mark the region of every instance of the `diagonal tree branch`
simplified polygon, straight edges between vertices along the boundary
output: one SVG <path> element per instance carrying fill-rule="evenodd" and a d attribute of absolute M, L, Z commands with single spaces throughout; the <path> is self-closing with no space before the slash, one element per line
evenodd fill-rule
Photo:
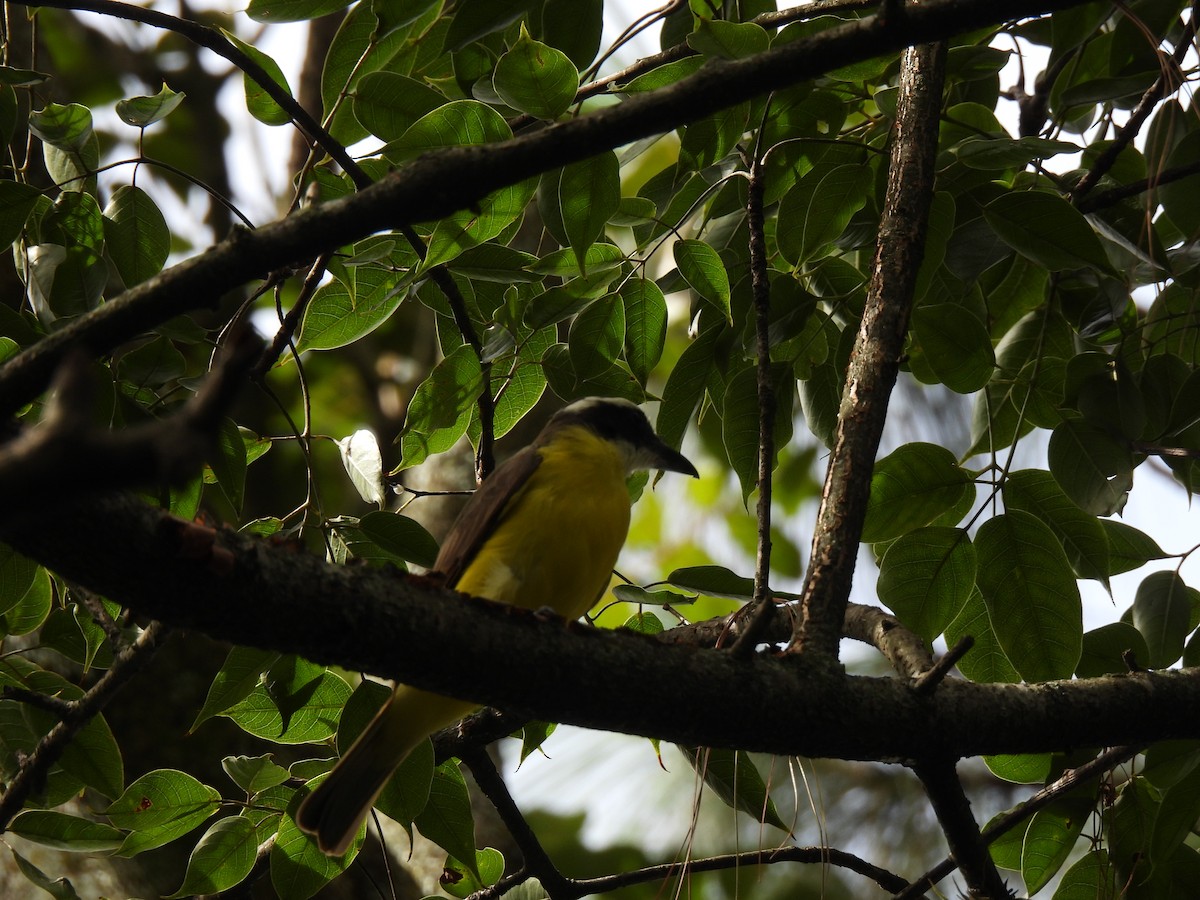
<path fill-rule="evenodd" d="M 790 653 L 815 653 L 828 660 L 836 660 L 869 495 L 871 474 L 901 358 L 917 275 L 924 251 L 925 231 L 932 196 L 946 51 L 942 43 L 933 49 L 907 50 L 902 65 L 887 189 L 866 307 L 851 356 L 842 395 L 835 438 L 819 508 L 802 602 L 802 616 Z"/>
<path fill-rule="evenodd" d="M 659 134 L 779 87 L 795 84 L 840 66 L 1014 18 L 1037 15 L 1077 5 L 1083 0 L 1013 0 L 1000 8 L 989 0 L 932 0 L 885 24 L 876 17 L 858 20 L 741 60 L 710 60 L 698 72 L 670 86 L 629 98 L 618 104 L 498 144 L 453 148 L 425 155 L 359 193 L 299 213 L 250 233 L 236 232 L 206 252 L 169 269 L 73 321 L 0 367 L 0 418 L 10 416 L 43 390 L 69 345 L 81 344 L 95 354 L 105 354 L 125 339 L 192 310 L 214 307 L 222 293 L 277 269 L 300 265 L 324 252 L 376 232 L 440 218 L 471 205 L 494 190 L 654 134 Z"/>

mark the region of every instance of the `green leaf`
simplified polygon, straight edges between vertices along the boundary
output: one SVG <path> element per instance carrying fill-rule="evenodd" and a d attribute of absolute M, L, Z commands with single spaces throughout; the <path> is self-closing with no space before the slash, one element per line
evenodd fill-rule
<path fill-rule="evenodd" d="M 466 250 L 499 236 L 522 216 L 536 189 L 536 180 L 530 180 L 501 188 L 484 197 L 475 207 L 457 211 L 439 221 L 429 239 L 427 254 L 420 267 L 422 273 L 454 259 Z"/>
<path fill-rule="evenodd" d="M 0 246 L 7 247 L 17 240 L 24 228 L 29 215 L 42 195 L 38 189 L 26 183 L 9 180 L 0 180 Z"/>
<path fill-rule="evenodd" d="M 703 241 L 691 239 L 675 241 L 672 247 L 674 259 L 681 275 L 688 285 L 703 300 L 712 306 L 728 323 L 732 324 L 730 281 L 725 266 L 715 249 Z"/>
<path fill-rule="evenodd" d="M 128 125 L 140 128 L 144 128 L 164 118 L 177 108 L 186 96 L 185 92 L 174 92 L 165 83 L 157 94 L 150 96 L 140 96 L 118 101 L 115 105 L 115 110 L 119 118 Z"/>
<path fill-rule="evenodd" d="M 250 819 L 243 816 L 228 816 L 213 823 L 191 853 L 182 886 L 167 898 L 177 898 L 201 894 L 217 894 L 242 882 L 250 873 L 254 864 L 257 850 L 256 829 Z"/>
<path fill-rule="evenodd" d="M 752 578 L 739 576 L 724 567 L 713 565 L 704 565 L 676 569 L 667 576 L 666 582 L 675 587 L 709 596 L 740 600 L 750 600 L 753 596 L 754 583 Z"/>
<path fill-rule="evenodd" d="M 290 776 L 287 770 L 273 762 L 273 754 L 268 753 L 258 757 L 232 756 L 222 759 L 222 767 L 231 780 L 250 795 L 284 783 Z"/>
<path fill-rule="evenodd" d="M 1051 770 L 1053 760 L 1051 753 L 1040 753 L 1036 754 L 1005 754 L 989 755 L 982 758 L 990 771 L 999 778 L 1018 784 L 1037 784 L 1045 782 Z"/>
<path fill-rule="evenodd" d="M 33 586 L 39 570 L 39 565 L 5 544 L 0 543 L 0 612 L 6 612 L 16 606 Z"/>
<path fill-rule="evenodd" d="M 722 441 L 727 455 L 740 482 L 743 504 L 757 487 L 759 450 L 759 417 L 757 372 L 755 368 L 744 368 L 730 379 L 721 400 Z M 786 447 L 791 438 L 793 389 L 790 371 L 785 367 L 775 367 L 772 373 L 772 384 L 776 405 L 773 433 L 775 452 L 771 461 L 772 471 L 777 466 L 780 448 Z"/>
<path fill-rule="evenodd" d="M 341 677 L 314 664 L 297 662 L 291 657 L 284 657 L 269 671 L 267 682 L 255 686 L 248 696 L 222 713 L 250 734 L 278 743 L 293 744 L 323 741 L 336 733 L 338 718 L 352 689 Z"/>
<path fill-rule="evenodd" d="M 504 871 L 504 856 L 495 848 L 484 848 L 475 852 L 473 863 L 465 864 L 452 856 L 447 859 L 439 883 L 441 888 L 454 897 L 465 898 L 498 882 Z"/>
<path fill-rule="evenodd" d="M 1119 890 L 1116 870 L 1109 859 L 1107 850 L 1099 849 L 1090 851 L 1070 867 L 1064 875 L 1051 900 L 1117 900 Z"/>
<path fill-rule="evenodd" d="M 989 520 L 980 527 L 975 542 L 979 560 L 978 583 L 998 639 L 1010 661 L 1026 682 L 1046 681 L 1071 677 L 1080 658 L 1082 645 L 1082 611 L 1080 595 L 1065 554 L 1050 529 L 1031 514 L 1014 509 Z"/>
<path fill-rule="evenodd" d="M 1067 496 L 1086 512 L 1099 516 L 1107 516 L 1121 511 L 1125 506 L 1133 480 L 1133 458 L 1128 446 L 1110 436 L 1107 431 L 1085 422 L 1070 420 L 1057 425 L 1051 436 L 1048 451 L 1050 471 Z"/>
<path fill-rule="evenodd" d="M 624 355 L 635 378 L 644 386 L 650 374 L 661 358 L 666 339 L 668 319 L 667 308 L 663 293 L 652 281 L 642 278 L 632 278 L 621 285 L 619 292 L 625 311 L 625 338 Z"/>
<path fill-rule="evenodd" d="M 349 287 L 341 281 L 330 281 L 318 288 L 306 310 L 297 341 L 297 351 L 336 349 L 348 345 L 370 333 L 387 321 L 403 300 L 410 277 L 390 271 L 385 267 L 363 266 L 357 268 L 353 285 Z"/>
<path fill-rule="evenodd" d="M 710 58 L 737 59 L 763 52 L 769 48 L 771 38 L 762 27 L 753 23 L 741 23 L 712 19 L 702 19 L 692 33 L 687 36 L 687 43 L 692 49 Z"/>
<path fill-rule="evenodd" d="M 39 71 L 6 66 L 0 66 L 0 84 L 11 86 L 31 86 L 42 83 L 50 79 L 51 75 Z"/>
<path fill-rule="evenodd" d="M 624 305 L 619 296 L 614 294 L 594 302 L 576 316 L 570 327 L 568 345 L 572 365 L 579 379 L 587 379 L 601 375 L 612 367 L 623 349 L 626 332 Z"/>
<path fill-rule="evenodd" d="M 402 459 L 395 472 L 423 462 L 428 456 L 446 451 L 465 434 L 482 387 L 482 374 L 478 357 L 470 346 L 464 345 L 447 356 L 418 387 L 408 408 L 404 426 L 399 437 Z"/>
<path fill-rule="evenodd" d="M 45 891 L 57 900 L 80 900 L 79 896 L 69 881 L 64 876 L 53 880 L 14 849 L 10 847 L 16 866 L 23 876 L 32 884 Z"/>
<path fill-rule="evenodd" d="M 1081 658 L 1076 667 L 1076 675 L 1080 678 L 1091 678 L 1109 674 L 1120 674 L 1129 671 L 1129 666 L 1125 659 L 1126 652 L 1130 652 L 1138 663 L 1144 665 L 1149 656 L 1145 639 L 1136 628 L 1126 622 L 1114 622 L 1087 632 L 1083 635 Z"/>
<path fill-rule="evenodd" d="M 375 544 L 403 559 L 429 569 L 433 567 L 439 550 L 437 542 L 421 524 L 411 518 L 388 511 L 372 511 L 360 519 L 359 526 Z"/>
<path fill-rule="evenodd" d="M 353 108 L 355 117 L 370 133 L 384 141 L 398 140 L 416 121 L 447 102 L 447 98 L 438 91 L 415 79 L 396 72 L 381 71 L 368 73 L 359 80 L 353 96 Z"/>
<path fill-rule="evenodd" d="M 277 896 L 291 900 L 306 900 L 345 870 L 357 855 L 362 841 L 357 838 L 342 857 L 330 857 L 321 852 L 312 837 L 300 831 L 291 813 L 295 807 L 289 803 L 289 814 L 282 817 L 275 842 L 270 851 L 269 861 L 271 884 Z M 294 798 L 293 803 L 300 802 Z"/>
<path fill-rule="evenodd" d="M 114 193 L 104 212 L 104 237 L 108 254 L 127 289 L 159 274 L 170 253 L 171 237 L 165 218 L 152 199 L 141 189 L 131 185 L 122 185 Z"/>
<path fill-rule="evenodd" d="M 1082 510 L 1066 496 L 1050 473 L 1043 470 L 1026 469 L 1010 473 L 1003 486 L 1003 495 L 1006 509 L 1019 509 L 1034 515 L 1048 525 L 1061 542 L 1074 570 L 1080 577 L 1098 580 L 1107 587 L 1110 570 L 1109 543 L 1100 520 Z"/>
<path fill-rule="evenodd" d="M 384 151 L 389 158 L 408 158 L 427 151 L 454 146 L 471 146 L 506 140 L 512 137 L 512 131 L 502 116 L 486 104 L 473 100 L 457 100 L 438 107 L 425 114 L 408 128 L 401 137 L 387 146 Z"/>
<path fill-rule="evenodd" d="M 699 406 L 709 376 L 715 365 L 714 352 L 719 340 L 728 332 L 723 326 L 710 326 L 701 330 L 694 341 L 686 346 L 668 377 L 664 388 L 656 426 L 656 431 L 668 445 L 676 448 L 680 446 L 689 422 Z"/>
<path fill-rule="evenodd" d="M 959 467 L 951 450 L 934 444 L 915 442 L 904 445 L 876 462 L 872 476 L 871 491 L 862 537 L 863 542 L 874 543 L 892 539 L 930 523 L 938 516 L 956 505 L 964 493 L 973 489 L 971 475 Z"/>
<path fill-rule="evenodd" d="M 1145 639 L 1149 655 L 1147 659 L 1138 659 L 1139 663 L 1150 668 L 1164 668 L 1176 662 L 1183 654 L 1185 640 L 1192 629 L 1190 625 L 1191 603 L 1187 586 L 1175 570 L 1151 573 L 1142 581 L 1137 590 L 1132 610 L 1133 624 Z"/>
<path fill-rule="evenodd" d="M 1188 837 L 1200 816 L 1200 770 L 1194 769 L 1165 792 L 1162 803 L 1155 818 L 1150 845 L 1150 861 L 1156 865 L 1166 862 Z"/>
<path fill-rule="evenodd" d="M 54 587 L 49 575 L 45 569 L 38 567 L 32 585 L 3 616 L 3 634 L 17 636 L 28 634 L 41 626 L 50 613 L 54 597 Z"/>
<path fill-rule="evenodd" d="M 1150 560 L 1167 558 L 1167 554 L 1162 550 L 1154 539 L 1134 527 L 1122 522 L 1111 520 L 1101 520 L 1100 524 L 1104 530 L 1109 546 L 1109 575 L 1116 575 L 1139 568 Z"/>
<path fill-rule="evenodd" d="M 781 255 L 791 264 L 798 265 L 811 259 L 824 247 L 842 235 L 854 214 L 863 207 L 873 187 L 874 178 L 865 176 L 863 167 L 855 165 L 821 165 L 806 173 L 783 197 L 779 206 L 776 238 Z"/>
<path fill-rule="evenodd" d="M 267 125 L 274 126 L 285 125 L 291 123 L 291 117 L 270 95 L 267 90 L 247 74 L 243 74 L 243 82 L 247 109 L 254 118 Z M 235 46 L 261 67 L 268 77 L 284 94 L 291 95 L 290 87 L 281 69 L 274 59 L 255 47 L 241 40 L 232 32 L 226 29 L 221 29 L 223 35 Z"/>
<path fill-rule="evenodd" d="M 1091 797 L 1059 797 L 1034 815 L 1026 832 L 1022 855 L 1022 873 L 1028 893 L 1033 896 L 1055 875 L 1066 861 L 1091 815 L 1094 803 Z"/>
<path fill-rule="evenodd" d="M 218 447 L 216 453 L 210 456 L 211 478 L 218 484 L 229 503 L 236 510 L 240 511 L 244 497 L 247 460 L 245 443 L 238 427 L 231 419 L 225 419 L 218 434 Z"/>
<path fill-rule="evenodd" d="M 984 387 L 992 377 L 995 367 L 995 356 L 986 327 L 976 315 L 964 306 L 954 303 L 937 303 L 917 307 L 912 314 L 913 333 L 925 355 L 925 360 L 943 384 L 959 393 L 972 393 Z"/>
<path fill-rule="evenodd" d="M 678 745 L 681 751 L 695 770 L 720 799 L 729 807 L 746 813 L 756 821 L 776 827 L 789 834 L 791 830 L 783 821 L 769 795 L 761 775 L 746 751 L 711 748 L 697 748 Z"/>
<path fill-rule="evenodd" d="M 519 38 L 510 49 L 496 61 L 493 76 L 493 87 L 504 102 L 515 109 L 538 118 L 554 119 L 566 112 L 574 101 L 579 85 L 579 72 L 564 52 L 539 41 L 533 40 L 522 22 Z"/>
<path fill-rule="evenodd" d="M 106 809 L 105 814 L 114 826 L 131 832 L 118 852 L 119 856 L 129 856 L 161 846 L 189 832 L 217 811 L 220 801 L 219 793 L 188 774 L 177 770 L 157 769 L 137 779 Z"/>
<path fill-rule="evenodd" d="M 992 626 L 987 607 L 977 587 L 971 593 L 958 616 L 945 630 L 947 646 L 952 646 L 969 634 L 974 640 L 973 648 L 959 661 L 958 668 L 970 680 L 980 683 L 1015 683 L 1020 680 L 1020 676 L 1005 653 Z"/>
<path fill-rule="evenodd" d="M 216 675 L 210 687 L 203 706 L 189 730 L 193 732 L 206 720 L 229 709 L 248 696 L 259 683 L 261 677 L 282 655 L 277 652 L 234 646 L 229 652 L 221 668 Z"/>
<path fill-rule="evenodd" d="M 1057 195 L 1042 191 L 1015 191 L 1000 195 L 983 209 L 984 218 L 1002 240 L 1022 255 L 1052 271 L 1060 271 L 1087 267 L 1112 274 L 1112 268 L 1099 239 L 1086 219 L 1068 201 Z"/>
<path fill-rule="evenodd" d="M 350 5 L 351 0 L 251 0 L 245 12 L 253 20 L 267 24 L 305 20 L 317 18 L 339 11 Z M 431 2 L 425 2 L 423 6 L 428 6 Z"/>
<path fill-rule="evenodd" d="M 436 768 L 427 805 L 414 819 L 414 823 L 422 835 L 435 843 L 457 859 L 475 863 L 475 833 L 470 801 L 465 781 L 455 760 L 451 759 Z M 473 875 L 479 876 L 478 871 L 473 871 Z"/>
<path fill-rule="evenodd" d="M 50 810 L 27 810 L 15 817 L 8 830 L 32 842 L 70 852 L 103 852 L 118 849 L 126 836 L 118 829 L 105 824 Z"/>
<path fill-rule="evenodd" d="M 604 233 L 605 225 L 618 209 L 620 202 L 619 164 L 615 153 L 608 151 L 563 168 L 558 181 L 557 206 L 565 236 L 577 260 L 581 274 L 587 274 L 587 251 Z"/>
<path fill-rule="evenodd" d="M 903 535 L 889 546 L 881 562 L 877 590 L 880 598 L 908 627 L 930 643 L 961 613 L 975 583 L 977 561 L 974 547 L 964 529 L 928 526 Z"/>

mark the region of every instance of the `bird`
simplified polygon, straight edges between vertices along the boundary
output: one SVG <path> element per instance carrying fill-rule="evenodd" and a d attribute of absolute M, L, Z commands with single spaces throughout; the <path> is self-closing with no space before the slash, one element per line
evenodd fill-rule
<path fill-rule="evenodd" d="M 630 523 L 630 498 L 625 479 L 638 469 L 669 471 L 699 477 L 694 464 L 656 435 L 642 409 L 625 399 L 590 397 L 569 404 L 554 414 L 536 438 L 498 467 L 469 500 L 442 545 L 432 571 L 459 592 L 533 610 L 551 609 L 569 621 L 586 614 L 606 592 Z M 428 736 L 479 709 L 480 705 L 397 684 L 392 695 L 328 775 L 306 797 L 295 814 L 298 827 L 314 837 L 320 850 L 331 856 L 343 856 L 394 770 Z"/>

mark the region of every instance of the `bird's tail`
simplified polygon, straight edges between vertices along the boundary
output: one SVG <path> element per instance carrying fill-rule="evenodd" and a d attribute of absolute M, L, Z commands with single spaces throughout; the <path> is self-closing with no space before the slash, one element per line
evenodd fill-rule
<path fill-rule="evenodd" d="M 303 801 L 296 814 L 297 826 L 315 836 L 319 848 L 328 855 L 339 856 L 345 853 L 393 772 L 415 747 L 435 731 L 450 724 L 478 707 L 471 704 L 402 686 L 395 692 L 329 774 Z"/>

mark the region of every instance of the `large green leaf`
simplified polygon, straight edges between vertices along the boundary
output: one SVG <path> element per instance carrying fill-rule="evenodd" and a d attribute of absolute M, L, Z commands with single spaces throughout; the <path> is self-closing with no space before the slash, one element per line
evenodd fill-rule
<path fill-rule="evenodd" d="M 619 292 L 625 308 L 625 343 L 624 354 L 631 371 L 641 384 L 645 385 L 650 374 L 661 358 L 666 341 L 668 320 L 667 307 L 663 293 L 653 282 L 643 278 L 632 278 L 622 285 Z"/>
<path fill-rule="evenodd" d="M 402 458 L 397 470 L 417 465 L 433 454 L 445 452 L 465 434 L 482 387 L 482 373 L 478 356 L 470 346 L 463 345 L 439 363 L 417 389 L 408 408 L 404 426 L 398 439 L 401 447 Z"/>
<path fill-rule="evenodd" d="M 1058 798 L 1035 814 L 1026 832 L 1022 855 L 1022 877 L 1031 896 L 1037 893 L 1058 871 L 1065 862 L 1076 844 L 1084 826 L 1089 821 L 1094 805 L 1091 797 L 1066 796 Z"/>
<path fill-rule="evenodd" d="M 136 780 L 105 810 L 105 814 L 113 825 L 131 832 L 117 854 L 123 856 L 130 856 L 160 846 L 186 834 L 212 815 L 219 808 L 220 796 L 216 790 L 203 784 L 187 773 L 168 769 L 159 769 L 150 772 Z"/>
<path fill-rule="evenodd" d="M 980 527 L 975 542 L 979 560 L 978 583 L 1001 647 L 1023 679 L 1030 682 L 1067 678 L 1073 674 L 1082 650 L 1082 607 L 1078 587 L 1065 554 L 1050 528 L 1028 512 L 1013 510 L 990 519 Z"/>
<path fill-rule="evenodd" d="M 169 898 L 178 898 L 201 894 L 220 893 L 242 882 L 250 873 L 256 859 L 257 843 L 255 826 L 248 817 L 234 815 L 219 819 L 209 828 L 191 853 L 182 884 Z"/>
<path fill-rule="evenodd" d="M 903 446 L 876 462 L 872 476 L 870 497 L 862 537 L 863 542 L 874 543 L 895 538 L 929 523 L 956 504 L 965 492 L 973 490 L 971 475 L 960 467 L 949 450 L 934 444 L 915 442 Z"/>
<path fill-rule="evenodd" d="M 587 274 L 587 250 L 603 235 L 606 223 L 617 210 L 620 202 L 619 165 L 615 154 L 609 151 L 565 167 L 559 177 L 557 187 L 557 208 L 567 242 L 575 255 L 581 274 Z"/>
<path fill-rule="evenodd" d="M 1132 610 L 1133 624 L 1145 639 L 1150 658 L 1138 662 L 1151 668 L 1164 668 L 1178 661 L 1184 650 L 1184 643 L 1191 630 L 1191 600 L 1188 587 L 1176 571 L 1166 571 L 1151 573 L 1142 581 L 1137 590 Z"/>
<path fill-rule="evenodd" d="M 414 823 L 423 836 L 437 844 L 457 859 L 470 863 L 475 863 L 475 832 L 470 800 L 465 782 L 456 760 L 451 759 L 436 768 L 430 791 L 428 803 L 416 817 Z"/>
<path fill-rule="evenodd" d="M 533 39 L 522 23 L 519 38 L 495 64 L 493 79 L 494 88 L 502 100 L 513 108 L 539 118 L 554 119 L 566 112 L 573 102 L 579 86 L 579 72 L 564 52 Z"/>
<path fill-rule="evenodd" d="M 928 642 L 941 634 L 962 611 L 974 586 L 977 566 L 975 548 L 963 529 L 935 526 L 927 526 L 905 534 L 889 546 L 881 562 L 877 589 L 880 599 L 911 629 Z"/>
<path fill-rule="evenodd" d="M 406 294 L 407 280 L 381 266 L 361 266 L 356 268 L 355 279 L 350 286 L 334 279 L 318 288 L 307 307 L 297 340 L 297 351 L 336 349 L 352 343 L 373 331 L 385 322 L 401 303 Z"/>
<path fill-rule="evenodd" d="M 732 325 L 733 320 L 730 307 L 731 295 L 729 277 L 724 264 L 716 250 L 708 244 L 700 240 L 686 239 L 675 242 L 672 247 L 675 262 L 684 281 L 705 301 L 711 305 Z"/>
<path fill-rule="evenodd" d="M 299 661 L 292 657 L 284 657 L 272 666 L 263 682 L 255 686 L 245 698 L 221 713 L 235 722 L 244 730 L 258 737 L 284 744 L 319 742 L 336 733 L 337 721 L 351 689 L 341 677 L 315 664 Z"/>
<path fill-rule="evenodd" d="M 1128 445 L 1114 438 L 1105 430 L 1085 422 L 1065 421 L 1053 430 L 1049 446 L 1050 471 L 1065 493 L 1083 510 L 1094 515 L 1105 516 L 1120 512 L 1125 506 L 1133 480 L 1133 460 Z"/>
<path fill-rule="evenodd" d="M 992 376 L 995 366 L 995 356 L 985 324 L 970 310 L 956 303 L 938 303 L 920 306 L 914 310 L 912 318 L 913 333 L 925 356 L 925 361 L 944 385 L 959 393 L 972 393 L 984 387 Z"/>
<path fill-rule="evenodd" d="M 790 829 L 780 816 L 767 790 L 766 784 L 750 756 L 744 751 L 713 748 L 696 748 L 679 745 L 680 750 L 704 781 L 726 805 L 749 815 L 756 821 L 772 825 L 790 834 Z"/>
<path fill-rule="evenodd" d="M 776 236 L 780 253 L 790 263 L 798 265 L 814 257 L 818 251 L 841 235 L 852 217 L 865 203 L 873 186 L 873 178 L 864 176 L 863 167 L 853 165 L 819 166 L 801 177 L 780 203 Z"/>
<path fill-rule="evenodd" d="M 114 193 L 104 212 L 104 236 L 108 254 L 127 288 L 132 287 L 158 274 L 169 256 L 171 236 L 164 216 L 149 195 L 136 186 L 123 184 Z"/>
<path fill-rule="evenodd" d="M 1084 216 L 1059 195 L 1043 191 L 1015 191 L 1000 195 L 983 209 L 988 223 L 1005 242 L 1027 258 L 1053 271 L 1090 267 L 1105 272 L 1111 272 L 1111 267 L 1100 241 Z"/>
<path fill-rule="evenodd" d="M 1011 472 L 1004 483 L 1003 494 L 1006 508 L 1022 510 L 1039 518 L 1054 531 L 1061 543 L 1076 573 L 1081 577 L 1101 581 L 1107 588 L 1110 571 L 1109 543 L 1100 520 L 1079 508 L 1059 487 L 1053 476 L 1044 470 L 1027 469 Z"/>
<path fill-rule="evenodd" d="M 359 80 L 353 96 L 354 117 L 372 134 L 385 141 L 397 140 L 418 120 L 448 101 L 442 94 L 418 80 L 394 71 L 369 72 Z"/>

